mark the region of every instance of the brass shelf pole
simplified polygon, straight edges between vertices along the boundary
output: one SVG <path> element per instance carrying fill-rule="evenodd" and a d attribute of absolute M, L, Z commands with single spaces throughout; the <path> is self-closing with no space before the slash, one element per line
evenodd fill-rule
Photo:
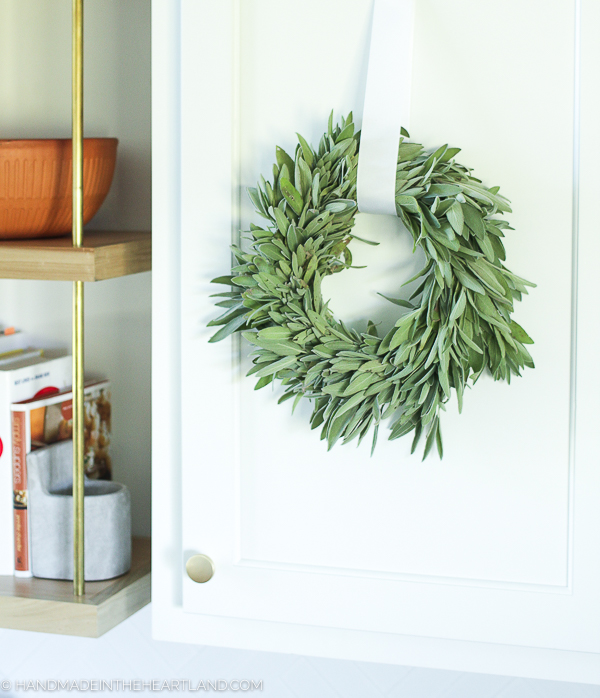
<path fill-rule="evenodd" d="M 73 526 L 74 572 L 73 583 L 75 596 L 82 596 L 85 590 L 84 575 L 84 384 L 84 297 L 82 281 L 73 281 L 72 334 L 73 376 L 72 384 L 73 406 Z M 81 247 L 83 243 L 83 0 L 72 0 L 72 172 L 73 176 L 72 229 L 73 247 Z"/>

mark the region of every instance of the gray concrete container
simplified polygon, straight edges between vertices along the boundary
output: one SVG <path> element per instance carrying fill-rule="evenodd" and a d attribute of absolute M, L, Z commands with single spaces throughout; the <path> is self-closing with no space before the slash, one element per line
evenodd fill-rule
<path fill-rule="evenodd" d="M 27 457 L 28 481 L 28 501 L 31 535 L 30 540 L 33 577 L 73 580 L 73 544 L 72 441 L 64 441 L 30 452 Z M 84 576 L 86 581 L 96 581 L 112 578 L 126 573 L 131 567 L 131 514 L 130 493 L 127 487 L 116 482 L 101 480 L 91 480 L 86 477 L 84 486 L 85 538 L 84 546 L 85 558 Z"/>

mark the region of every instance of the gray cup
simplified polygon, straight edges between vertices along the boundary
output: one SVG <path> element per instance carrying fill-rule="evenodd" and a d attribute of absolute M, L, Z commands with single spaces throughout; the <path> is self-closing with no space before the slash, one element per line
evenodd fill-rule
<path fill-rule="evenodd" d="M 72 441 L 63 441 L 27 454 L 28 486 L 28 503 L 31 534 L 31 556 L 33 577 L 73 580 L 73 548 Z M 84 513 L 85 517 L 84 550 L 85 560 L 84 577 L 86 581 L 97 581 L 113 578 L 129 571 L 131 564 L 131 515 L 130 492 L 126 486 L 112 481 L 86 479 L 84 485 Z"/>

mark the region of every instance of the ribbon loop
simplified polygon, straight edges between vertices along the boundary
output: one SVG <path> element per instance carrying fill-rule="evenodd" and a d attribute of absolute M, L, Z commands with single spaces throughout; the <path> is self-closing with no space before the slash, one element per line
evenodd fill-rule
<path fill-rule="evenodd" d="M 374 0 L 373 19 L 357 175 L 357 202 L 359 211 L 380 214 L 397 215 L 395 201 L 397 160 L 401 126 L 409 127 L 414 21 L 414 0 Z"/>

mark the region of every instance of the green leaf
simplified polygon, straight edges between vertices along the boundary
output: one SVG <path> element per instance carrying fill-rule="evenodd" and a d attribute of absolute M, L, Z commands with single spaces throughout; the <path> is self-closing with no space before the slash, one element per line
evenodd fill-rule
<path fill-rule="evenodd" d="M 262 388 L 271 383 L 273 379 L 273 375 L 268 375 L 270 376 L 264 376 L 261 378 L 259 380 L 256 384 L 254 390 L 258 390 Z"/>
<path fill-rule="evenodd" d="M 295 252 L 298 246 L 299 242 L 298 235 L 295 226 L 290 225 L 287 231 L 287 240 L 288 248 L 293 252 Z"/>
<path fill-rule="evenodd" d="M 278 403 L 276 404 L 281 404 L 295 396 L 294 395 L 294 391 L 290 390 L 278 399 Z"/>
<path fill-rule="evenodd" d="M 494 247 L 490 238 L 497 239 L 493 236 L 483 235 L 485 236 L 477 241 L 481 249 L 484 253 L 489 262 L 494 262 L 495 256 Z"/>
<path fill-rule="evenodd" d="M 420 208 L 418 203 L 416 199 L 412 196 L 398 195 L 395 200 L 397 205 L 404 209 L 405 209 L 412 213 L 416 214 L 420 214 Z"/>
<path fill-rule="evenodd" d="M 348 399 L 343 401 L 336 411 L 336 415 L 339 417 L 342 413 L 343 414 L 349 410 L 351 410 L 361 403 L 365 398 L 364 392 L 360 392 L 355 394 Z"/>
<path fill-rule="evenodd" d="M 407 323 L 399 328 L 394 334 L 390 342 L 389 349 L 391 351 L 398 347 L 407 340 L 410 332 L 411 325 Z"/>
<path fill-rule="evenodd" d="M 453 197 L 460 193 L 461 189 L 459 185 L 443 184 L 431 184 L 427 193 L 430 196 L 436 196 Z"/>
<path fill-rule="evenodd" d="M 312 202 L 314 207 L 319 206 L 320 202 L 320 173 L 316 172 L 313 177 L 312 188 Z"/>
<path fill-rule="evenodd" d="M 468 204 L 462 204 L 461 206 L 466 224 L 474 233 L 478 238 L 482 238 L 485 233 L 485 228 L 481 214 L 472 206 Z"/>
<path fill-rule="evenodd" d="M 299 216 L 302 211 L 304 204 L 301 194 L 287 178 L 280 178 L 280 187 L 282 194 L 291 207 L 294 212 Z"/>
<path fill-rule="evenodd" d="M 464 272 L 456 268 L 455 267 L 454 272 L 461 284 L 467 288 L 483 295 L 485 295 L 485 290 L 481 284 L 473 277 L 465 272 Z"/>
<path fill-rule="evenodd" d="M 455 321 L 463 314 L 466 306 L 466 296 L 464 290 L 463 290 L 460 295 L 459 299 L 455 304 L 450 315 L 449 321 L 451 325 Z"/>
<path fill-rule="evenodd" d="M 236 289 L 235 291 L 224 292 L 212 294 L 209 295 L 210 298 L 219 297 L 224 297 L 228 298 L 233 299 L 239 298 L 241 293 L 240 289 Z"/>
<path fill-rule="evenodd" d="M 286 236 L 290 224 L 289 220 L 284 213 L 279 207 L 275 207 L 273 210 L 274 215 L 277 226 L 282 235 Z"/>
<path fill-rule="evenodd" d="M 440 368 L 439 368 L 437 373 L 439 382 L 444 392 L 445 396 L 449 399 L 451 395 L 448 373 Z"/>
<path fill-rule="evenodd" d="M 287 356 L 266 366 L 255 374 L 258 377 L 260 377 L 274 374 L 283 369 L 293 366 L 297 360 L 295 356 Z"/>
<path fill-rule="evenodd" d="M 401 142 L 398 153 L 398 163 L 407 162 L 416 158 L 423 150 L 423 146 L 419 144 L 413 143 L 409 143 Z"/>
<path fill-rule="evenodd" d="M 282 169 L 285 164 L 288 173 L 286 176 L 293 180 L 295 168 L 294 160 L 281 148 L 278 145 L 276 148 L 276 157 L 277 163 L 280 169 L 280 176 L 282 173 Z"/>
<path fill-rule="evenodd" d="M 303 156 L 308 166 L 312 168 L 314 161 L 314 154 L 310 146 L 304 138 L 298 133 L 296 133 L 301 146 Z"/>
<path fill-rule="evenodd" d="M 390 297 L 378 292 L 377 294 L 396 305 L 414 310 L 415 306 L 410 302 L 403 299 L 397 299 Z"/>
<path fill-rule="evenodd" d="M 246 275 L 239 276 L 233 277 L 232 281 L 235 285 L 250 288 L 258 286 L 258 283 L 254 277 Z"/>
<path fill-rule="evenodd" d="M 510 324 L 510 330 L 512 335 L 515 339 L 523 344 L 533 344 L 534 342 L 520 325 L 513 320 L 512 320 Z"/>
<path fill-rule="evenodd" d="M 355 375 L 346 389 L 343 394 L 344 398 L 366 389 L 376 378 L 375 374 L 371 373 L 360 373 Z"/>
<path fill-rule="evenodd" d="M 257 188 L 248 187 L 247 191 L 249 196 L 256 210 L 264 217 L 269 217 L 260 197 L 259 193 Z"/>
<path fill-rule="evenodd" d="M 415 427 L 415 433 L 412 444 L 411 449 L 411 454 L 414 454 L 415 451 L 421 436 L 422 430 L 422 426 L 421 422 L 418 422 Z"/>
<path fill-rule="evenodd" d="M 371 246 L 377 246 L 381 243 L 369 240 L 368 240 L 358 236 L 353 233 L 350 234 L 352 238 Z"/>
<path fill-rule="evenodd" d="M 426 275 L 431 269 L 434 263 L 430 260 L 428 264 L 419 272 L 407 281 L 402 284 L 403 287 L 415 281 L 421 277 Z"/>
<path fill-rule="evenodd" d="M 308 264 L 303 278 L 306 283 L 310 282 L 313 274 L 317 268 L 319 259 L 318 259 L 317 255 L 313 255 L 310 260 Z"/>
<path fill-rule="evenodd" d="M 279 356 L 297 356 L 302 353 L 302 349 L 299 345 L 292 341 L 283 340 L 277 341 L 267 341 L 261 339 L 255 335 L 252 341 L 256 344 Z M 247 336 L 245 332 L 243 336 Z"/>
<path fill-rule="evenodd" d="M 309 318 L 313 324 L 320 332 L 324 333 L 328 332 L 329 327 L 321 315 L 309 309 L 308 308 L 307 313 Z"/>
<path fill-rule="evenodd" d="M 210 343 L 214 343 L 220 341 L 224 339 L 236 331 L 244 325 L 246 320 L 246 315 L 244 314 L 236 317 L 224 326 L 208 340 Z"/>
<path fill-rule="evenodd" d="M 491 299 L 486 295 L 483 296 L 478 294 L 474 299 L 475 305 L 482 314 L 487 316 L 493 319 L 500 319 L 498 312 Z"/>
<path fill-rule="evenodd" d="M 328 450 L 330 450 L 339 438 L 347 424 L 349 423 L 352 418 L 352 412 L 349 411 L 332 420 L 328 429 L 327 432 Z"/>
<path fill-rule="evenodd" d="M 215 278 L 211 280 L 211 283 L 228 285 L 232 286 L 232 276 L 221 276 Z"/>
<path fill-rule="evenodd" d="M 500 238 L 494 235 L 490 235 L 490 239 L 492 247 L 496 255 L 501 261 L 505 261 L 506 257 L 504 246 Z"/>
<path fill-rule="evenodd" d="M 460 334 L 462 338 L 472 351 L 478 354 L 482 355 L 483 353 L 482 349 L 476 344 L 473 341 L 459 326 L 458 329 Z"/>
<path fill-rule="evenodd" d="M 337 144 L 348 138 L 351 138 L 354 134 L 354 123 L 349 123 L 340 133 L 335 140 L 336 144 Z"/>
<path fill-rule="evenodd" d="M 438 420 L 436 417 L 432 422 L 429 430 L 422 460 L 424 461 L 428 456 L 435 441 L 436 441 L 438 424 Z"/>
<path fill-rule="evenodd" d="M 305 230 L 306 236 L 313 236 L 324 228 L 332 217 L 332 214 L 326 211 L 324 211 L 317 216 L 306 226 Z"/>
<path fill-rule="evenodd" d="M 296 183 L 299 185 L 302 198 L 306 200 L 312 187 L 312 175 L 310 169 L 306 163 L 302 158 L 298 158 L 297 164 L 299 176 L 296 179 Z"/>
<path fill-rule="evenodd" d="M 448 210 L 446 213 L 446 216 L 450 224 L 455 231 L 458 235 L 462 235 L 463 231 L 464 223 L 464 218 L 462 209 L 461 205 L 456 201 Z"/>
<path fill-rule="evenodd" d="M 265 255 L 268 258 L 274 261 L 279 261 L 285 259 L 280 250 L 276 245 L 269 243 L 261 244 L 259 248 L 261 253 Z"/>
<path fill-rule="evenodd" d="M 495 291 L 502 296 L 504 295 L 504 289 L 497 279 L 494 271 L 495 267 L 489 265 L 480 258 L 470 262 L 470 267 L 478 277 Z"/>
<path fill-rule="evenodd" d="M 436 431 L 436 440 L 437 448 L 440 459 L 443 459 L 443 444 L 442 440 L 441 427 L 438 420 Z"/>
<path fill-rule="evenodd" d="M 448 148 L 445 154 L 440 158 L 440 162 L 447 162 L 453 159 L 461 150 L 460 148 Z"/>
<path fill-rule="evenodd" d="M 355 201 L 351 200 L 338 199 L 340 200 L 333 201 L 327 204 L 325 208 L 326 210 L 331 212 L 335 215 L 338 214 L 347 213 L 355 209 L 357 205 Z"/>
<path fill-rule="evenodd" d="M 313 284 L 313 301 L 316 313 L 321 313 L 322 294 L 321 296 L 321 284 L 322 280 L 321 276 L 316 269 Z"/>
<path fill-rule="evenodd" d="M 242 303 L 235 303 L 237 304 L 228 310 L 221 316 L 207 323 L 207 327 L 223 325 L 227 324 L 231 320 L 239 315 L 248 313 L 248 308 L 243 307 Z"/>
<path fill-rule="evenodd" d="M 374 428 L 373 439 L 372 444 L 371 451 L 370 455 L 373 456 L 375 449 L 377 441 L 378 434 L 379 424 L 376 424 Z"/>
<path fill-rule="evenodd" d="M 258 332 L 258 336 L 263 339 L 270 340 L 278 340 L 287 339 L 292 335 L 291 331 L 286 327 L 274 326 L 263 329 Z"/>

